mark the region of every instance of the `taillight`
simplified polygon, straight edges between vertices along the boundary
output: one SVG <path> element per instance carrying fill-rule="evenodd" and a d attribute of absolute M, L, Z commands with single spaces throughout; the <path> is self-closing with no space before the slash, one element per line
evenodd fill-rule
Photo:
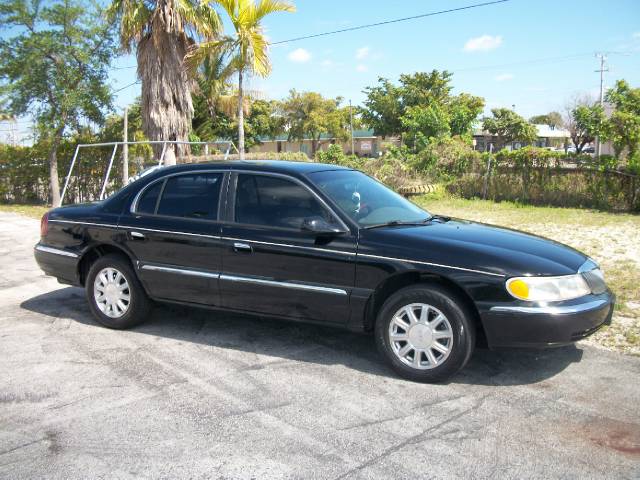
<path fill-rule="evenodd" d="M 47 235 L 48 231 L 48 212 L 43 215 L 41 219 L 40 230 L 40 234 L 41 238 L 43 238 Z"/>

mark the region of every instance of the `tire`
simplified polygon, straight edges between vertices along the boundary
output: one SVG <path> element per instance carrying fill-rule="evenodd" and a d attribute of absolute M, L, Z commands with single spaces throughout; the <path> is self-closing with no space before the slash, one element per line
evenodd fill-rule
<path fill-rule="evenodd" d="M 108 254 L 97 259 L 90 267 L 85 284 L 86 295 L 91 311 L 99 323 L 106 327 L 114 329 L 128 329 L 145 321 L 151 308 L 151 302 L 139 281 L 129 262 L 125 257 L 115 254 Z"/>
<path fill-rule="evenodd" d="M 377 316 L 375 328 L 375 341 L 379 351 L 394 371 L 404 378 L 418 382 L 433 383 L 446 381 L 463 368 L 472 355 L 475 345 L 475 324 L 472 314 L 455 293 L 437 284 L 419 284 L 402 289 L 390 296 L 384 303 Z M 416 351 L 419 355 L 416 361 Z"/>

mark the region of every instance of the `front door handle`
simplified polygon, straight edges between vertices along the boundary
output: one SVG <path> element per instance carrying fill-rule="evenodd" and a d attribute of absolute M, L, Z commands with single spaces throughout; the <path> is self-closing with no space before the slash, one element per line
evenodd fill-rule
<path fill-rule="evenodd" d="M 244 253 L 251 253 L 253 248 L 249 245 L 245 243 L 238 242 L 234 242 L 233 245 L 233 249 L 235 252 Z"/>
<path fill-rule="evenodd" d="M 135 231 L 131 231 L 130 234 L 133 239 L 145 239 L 145 235 L 139 232 Z"/>

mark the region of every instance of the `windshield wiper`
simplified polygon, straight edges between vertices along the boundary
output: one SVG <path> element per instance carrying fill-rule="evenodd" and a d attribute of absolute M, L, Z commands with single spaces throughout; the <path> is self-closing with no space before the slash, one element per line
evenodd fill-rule
<path fill-rule="evenodd" d="M 447 222 L 451 220 L 451 217 L 441 215 L 433 214 L 429 217 L 428 221 L 435 220 L 440 220 L 443 222 Z"/>
<path fill-rule="evenodd" d="M 374 229 L 378 228 L 394 226 L 415 225 L 423 225 L 432 219 L 434 217 L 429 217 L 420 221 L 410 221 L 392 220 L 384 223 L 369 225 L 362 228 L 366 229 Z"/>

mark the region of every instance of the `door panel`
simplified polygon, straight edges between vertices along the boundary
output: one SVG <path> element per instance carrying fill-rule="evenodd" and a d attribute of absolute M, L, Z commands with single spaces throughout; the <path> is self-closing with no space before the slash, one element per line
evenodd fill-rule
<path fill-rule="evenodd" d="M 342 323 L 347 322 L 349 310 L 349 296 L 354 284 L 355 272 L 355 237 L 348 233 L 330 238 L 321 238 L 299 229 L 303 216 L 325 216 L 324 208 L 308 191 L 298 183 L 288 180 L 286 184 L 264 179 L 254 183 L 249 174 L 240 174 L 238 179 L 232 179 L 232 197 L 231 214 L 234 221 L 223 225 L 222 234 L 224 245 L 220 286 L 222 305 L 229 308 L 321 322 Z M 253 224 L 236 223 L 236 218 Z M 240 197 L 234 196 L 236 183 Z M 256 194 L 251 188 L 258 188 L 260 193 Z"/>
<path fill-rule="evenodd" d="M 223 256 L 223 272 L 220 283 L 222 303 L 225 307 L 281 316 L 335 323 L 347 322 L 349 307 L 349 295 L 353 287 L 355 269 L 354 264 L 355 254 L 346 252 L 354 252 L 354 243 L 351 237 L 335 239 L 328 243 L 317 243 L 316 239 L 307 234 L 295 234 L 291 232 L 275 232 L 269 227 L 247 227 L 224 225 L 223 230 L 224 251 Z M 251 247 L 250 253 L 233 246 L 241 242 Z"/>
<path fill-rule="evenodd" d="M 142 194 L 139 199 L 136 211 L 147 209 L 145 214 L 127 212 L 121 219 L 119 226 L 124 230 L 124 242 L 139 261 L 138 274 L 149 294 L 156 298 L 210 305 L 220 305 L 218 283 L 222 264 L 221 259 L 223 243 L 220 237 L 221 224 L 218 220 L 218 204 L 224 177 L 222 173 L 213 174 L 209 172 L 198 173 L 199 177 L 210 175 L 205 179 L 210 182 L 210 186 L 195 185 L 191 194 L 188 188 L 177 188 L 175 180 L 160 187 L 163 195 L 157 198 L 155 205 Z M 196 208 L 189 208 L 189 195 L 197 196 Z M 148 189 L 151 197 L 157 188 L 152 184 Z M 188 179 L 186 173 L 181 179 L 185 184 Z M 163 211 L 169 215 L 157 215 Z"/>

